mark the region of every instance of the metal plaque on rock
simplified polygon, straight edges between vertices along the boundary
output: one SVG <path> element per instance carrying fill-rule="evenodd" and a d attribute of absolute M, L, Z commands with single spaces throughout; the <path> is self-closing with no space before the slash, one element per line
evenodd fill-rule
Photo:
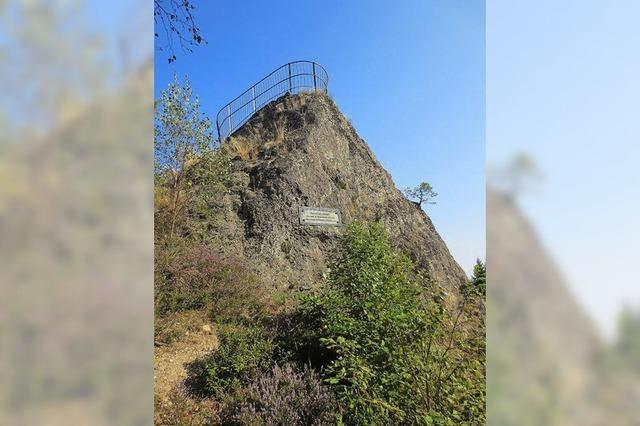
<path fill-rule="evenodd" d="M 299 219 L 301 225 L 335 226 L 338 226 L 342 224 L 340 209 L 306 207 L 299 207 Z"/>

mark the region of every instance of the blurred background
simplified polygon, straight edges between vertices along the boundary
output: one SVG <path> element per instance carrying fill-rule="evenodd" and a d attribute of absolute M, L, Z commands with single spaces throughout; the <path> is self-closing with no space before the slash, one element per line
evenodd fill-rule
<path fill-rule="evenodd" d="M 635 425 L 640 423 L 640 284 L 636 268 L 640 241 L 639 144 L 638 100 L 640 96 L 640 35 L 636 24 L 640 9 L 638 2 L 569 1 L 510 2 L 490 0 L 487 5 L 487 218 L 488 311 L 487 315 L 488 423 L 498 425 Z"/>
<path fill-rule="evenodd" d="M 153 255 L 152 211 L 153 17 L 150 3 L 139 1 L 0 1 L 0 280 L 0 425 L 87 425 L 152 423 Z"/>

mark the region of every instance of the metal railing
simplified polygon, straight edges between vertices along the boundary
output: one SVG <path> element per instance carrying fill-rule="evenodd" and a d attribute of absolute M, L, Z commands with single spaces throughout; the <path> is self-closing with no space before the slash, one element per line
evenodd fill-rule
<path fill-rule="evenodd" d="M 281 66 L 259 81 L 239 96 L 227 104 L 218 112 L 216 120 L 219 141 L 221 142 L 244 124 L 258 111 L 268 103 L 287 93 L 294 94 L 312 90 L 316 90 L 327 93 L 328 81 L 328 75 L 325 69 L 316 62 L 306 61 L 295 61 Z"/>

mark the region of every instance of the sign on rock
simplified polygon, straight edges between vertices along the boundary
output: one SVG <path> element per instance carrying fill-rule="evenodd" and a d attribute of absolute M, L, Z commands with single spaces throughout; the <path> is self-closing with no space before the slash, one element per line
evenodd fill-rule
<path fill-rule="evenodd" d="M 316 225 L 333 226 L 342 225 L 340 209 L 304 207 L 300 207 L 299 210 L 300 225 Z"/>

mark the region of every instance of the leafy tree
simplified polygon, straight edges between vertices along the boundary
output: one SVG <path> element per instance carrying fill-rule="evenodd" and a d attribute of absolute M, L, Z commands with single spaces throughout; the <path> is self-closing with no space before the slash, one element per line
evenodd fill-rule
<path fill-rule="evenodd" d="M 433 189 L 431 185 L 427 182 L 423 182 L 415 188 L 406 188 L 404 191 L 405 196 L 410 199 L 413 199 L 418 206 L 422 206 L 422 204 L 436 204 L 434 198 L 438 195 Z"/>
<path fill-rule="evenodd" d="M 228 159 L 213 149 L 213 139 L 211 129 L 211 121 L 201 112 L 198 98 L 194 95 L 188 80 L 181 82 L 175 76 L 168 88 L 162 91 L 160 99 L 156 102 L 155 123 L 155 147 L 154 145 L 157 196 L 162 199 L 155 204 L 162 204 L 161 200 L 165 198 L 169 214 L 167 227 L 169 236 L 174 237 L 177 220 L 187 207 L 191 206 L 198 191 L 214 184 L 224 178 L 229 165 Z"/>
<path fill-rule="evenodd" d="M 0 104 L 0 115 L 8 114 L 2 120 L 2 137 L 6 136 L 9 130 L 19 131 L 18 137 L 33 137 L 32 131 L 41 135 L 76 121 L 80 112 L 89 106 L 103 91 L 116 86 L 113 82 L 121 83 L 108 65 L 112 62 L 107 44 L 111 39 L 96 29 L 85 25 L 87 20 L 76 18 L 87 12 L 85 2 L 56 2 L 26 1 L 8 2 L 0 1 L 0 57 L 4 65 L 0 70 L 0 92 L 4 94 Z"/>

